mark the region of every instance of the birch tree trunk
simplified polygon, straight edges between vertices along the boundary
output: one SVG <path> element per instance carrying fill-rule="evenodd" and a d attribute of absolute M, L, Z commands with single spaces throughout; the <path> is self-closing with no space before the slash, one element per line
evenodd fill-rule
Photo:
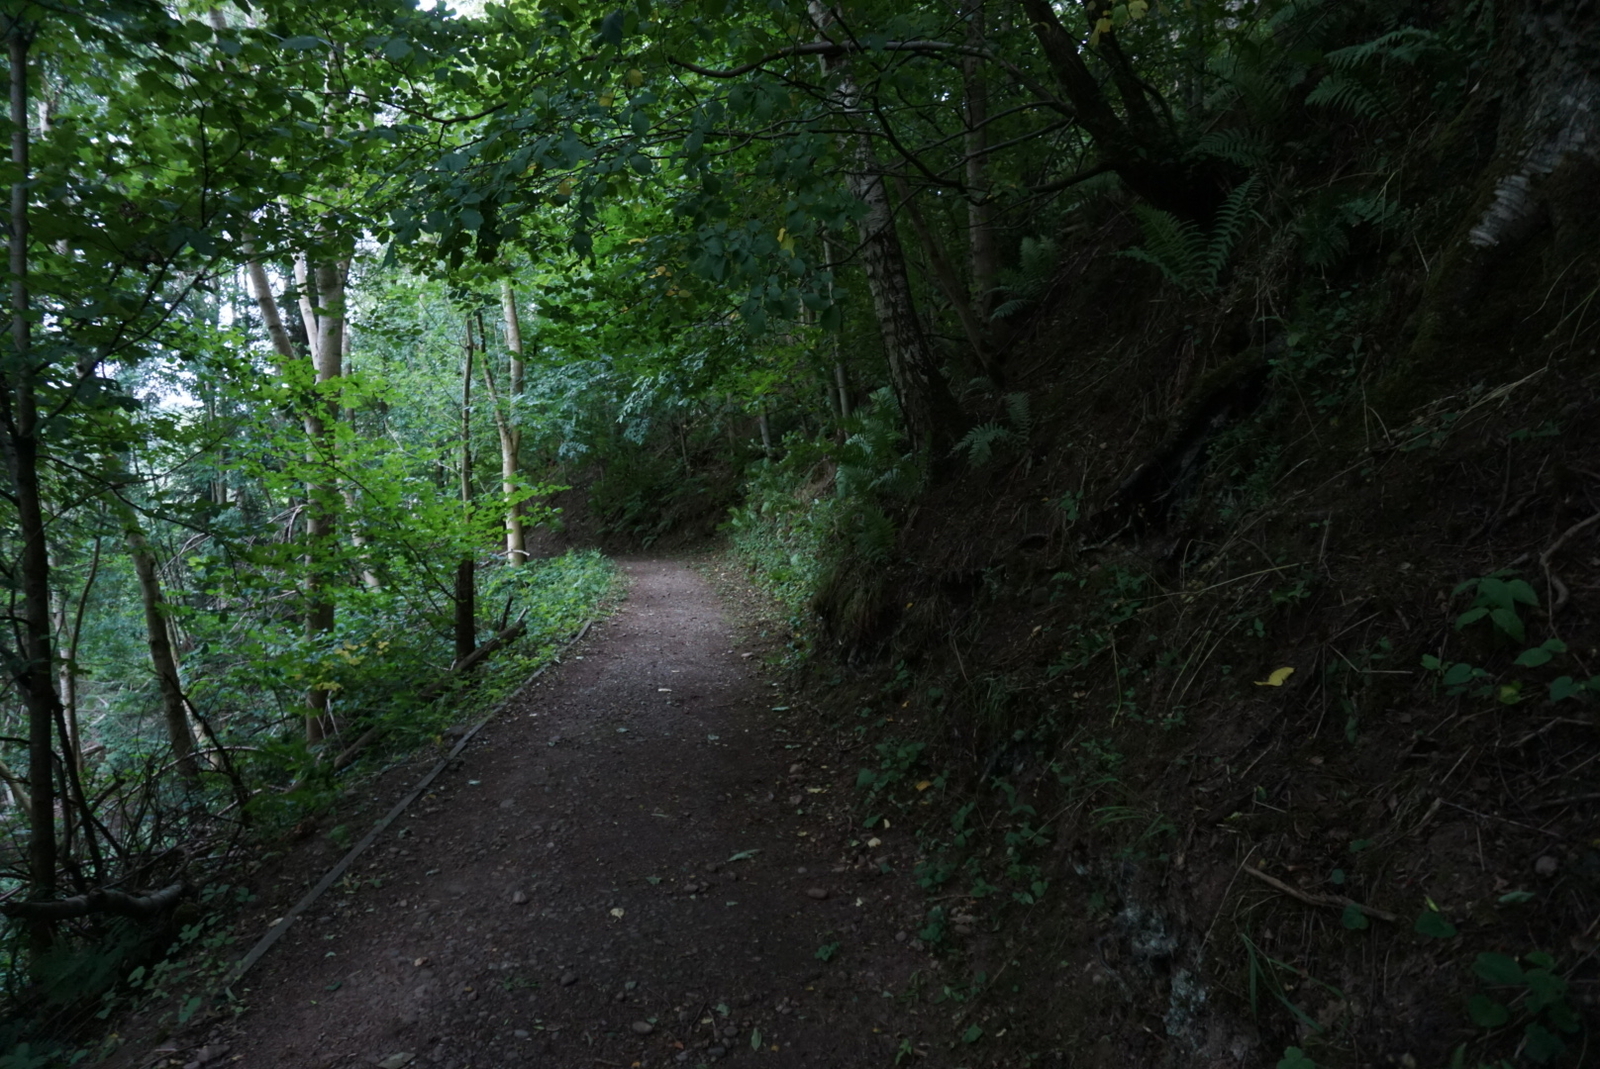
<path fill-rule="evenodd" d="M 506 403 L 502 405 L 496 400 L 495 408 L 502 460 L 502 490 L 507 499 L 505 524 L 507 563 L 513 567 L 522 565 L 527 559 L 525 531 L 521 504 L 511 503 L 511 497 L 517 492 L 520 479 L 520 448 L 522 433 L 517 421 L 517 405 L 524 388 L 525 369 L 524 348 L 517 306 L 511 281 L 508 277 L 500 283 L 507 344 L 510 360 Z"/>
<path fill-rule="evenodd" d="M 912 448 L 940 461 L 962 429 L 962 414 L 941 372 L 916 311 L 883 172 L 866 133 L 842 135 L 848 163 L 847 188 L 868 209 L 858 225 L 863 270 L 868 283 L 895 394 Z M 845 113 L 859 116 L 859 92 L 847 59 L 823 59 L 823 70 L 836 76 L 837 96 Z M 833 12 L 814 0 L 809 9 L 819 30 L 825 34 L 834 19 Z"/>
<path fill-rule="evenodd" d="M 308 336 L 313 338 L 312 355 L 316 392 L 307 404 L 304 423 L 310 446 L 313 481 L 307 484 L 306 615 L 305 628 L 308 639 L 316 639 L 332 631 L 336 621 L 336 605 L 328 592 L 330 560 L 337 554 L 337 526 L 340 498 L 336 474 L 336 447 L 334 428 L 338 412 L 332 386 L 342 375 L 344 311 L 344 280 L 339 264 L 330 260 L 317 263 L 314 277 L 318 304 L 307 317 Z M 328 717 L 329 691 L 315 685 L 308 692 L 307 742 L 312 744 L 322 741 L 333 729 Z M 302 307 L 307 299 L 302 290 Z"/>
<path fill-rule="evenodd" d="M 475 573 L 475 559 L 470 552 L 457 563 L 454 596 L 454 626 L 455 664 L 462 664 L 476 650 Z M 472 319 L 469 315 L 466 324 L 466 339 L 462 379 L 461 448 L 459 476 L 460 492 L 464 520 L 470 518 L 471 503 L 471 384 L 475 349 Z"/>

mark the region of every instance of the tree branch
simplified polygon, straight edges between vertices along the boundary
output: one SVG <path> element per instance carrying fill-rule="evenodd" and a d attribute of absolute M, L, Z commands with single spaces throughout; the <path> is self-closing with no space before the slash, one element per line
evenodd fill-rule
<path fill-rule="evenodd" d="M 168 908 L 193 889 L 186 881 L 181 881 L 147 895 L 138 896 L 115 890 L 99 889 L 71 898 L 53 901 L 25 901 L 0 904 L 0 912 L 6 916 L 42 920 L 60 920 L 100 913 L 107 913 L 138 918 L 153 916 Z"/>

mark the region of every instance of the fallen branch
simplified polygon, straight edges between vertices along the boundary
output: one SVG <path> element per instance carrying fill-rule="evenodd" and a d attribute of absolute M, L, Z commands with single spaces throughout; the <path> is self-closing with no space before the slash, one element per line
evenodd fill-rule
<path fill-rule="evenodd" d="M 51 901 L 25 901 L 0 904 L 0 910 L 5 916 L 39 920 L 60 920 L 100 913 L 107 913 L 138 918 L 154 916 L 171 906 L 192 889 L 186 882 L 181 881 L 147 895 L 139 896 L 116 890 L 96 890 L 73 898 Z"/>
<path fill-rule="evenodd" d="M 1394 923 L 1398 920 L 1395 914 L 1363 904 L 1342 896 L 1318 895 L 1305 892 L 1293 887 L 1258 869 L 1246 866 L 1244 871 L 1272 887 L 1296 899 L 1309 905 L 1341 909 L 1353 907 L 1362 913 L 1390 923 Z"/>

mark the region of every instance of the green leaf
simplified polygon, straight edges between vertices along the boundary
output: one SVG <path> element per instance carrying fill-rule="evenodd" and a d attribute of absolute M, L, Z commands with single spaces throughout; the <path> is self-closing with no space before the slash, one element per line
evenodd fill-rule
<path fill-rule="evenodd" d="M 1460 630 L 1469 625 L 1486 616 L 1489 610 L 1486 608 L 1473 608 L 1459 615 L 1455 622 L 1456 629 Z"/>
<path fill-rule="evenodd" d="M 1500 985 L 1521 985 L 1524 981 L 1523 968 L 1512 958 L 1501 953 L 1486 952 L 1478 955 L 1474 963 L 1473 970 L 1480 978 L 1489 983 Z"/>
<path fill-rule="evenodd" d="M 1543 1064 L 1550 1062 L 1565 1051 L 1566 1045 L 1562 1040 L 1539 1023 L 1535 1022 L 1527 1026 L 1524 1033 L 1524 1053 L 1536 1063 Z"/>
<path fill-rule="evenodd" d="M 1532 951 L 1524 955 L 1524 960 L 1536 967 L 1554 971 L 1555 965 L 1555 958 L 1547 952 L 1539 951 Z"/>
<path fill-rule="evenodd" d="M 1542 647 L 1535 647 L 1524 650 L 1513 662 L 1517 666 L 1533 668 L 1539 667 L 1553 660 L 1553 654 L 1548 650 Z"/>
<path fill-rule="evenodd" d="M 1341 922 L 1346 929 L 1353 930 L 1365 930 L 1371 925 L 1368 918 L 1358 905 L 1351 903 L 1346 905 L 1341 917 Z"/>
<path fill-rule="evenodd" d="M 1542 1009 L 1561 1001 L 1566 997 L 1568 985 L 1565 980 L 1542 968 L 1527 971 L 1525 978 L 1529 994 L 1528 1005 L 1530 1010 Z"/>
<path fill-rule="evenodd" d="M 760 1028 L 752 1029 L 750 1036 L 750 1046 L 752 1050 L 760 1051 L 763 1040 L 763 1035 Z"/>
<path fill-rule="evenodd" d="M 1414 929 L 1417 933 L 1430 938 L 1444 939 L 1453 937 L 1457 935 L 1457 929 L 1442 914 L 1430 909 L 1424 909 L 1415 922 Z"/>
<path fill-rule="evenodd" d="M 1448 686 L 1459 686 L 1468 683 L 1473 677 L 1473 666 L 1466 663 L 1455 663 L 1443 674 L 1442 681 Z"/>
<path fill-rule="evenodd" d="M 1549 697 L 1551 701 L 1581 698 L 1586 691 L 1585 685 L 1576 681 L 1570 676 L 1564 675 L 1553 680 L 1549 685 Z"/>
<path fill-rule="evenodd" d="M 385 57 L 392 60 L 401 60 L 411 55 L 413 51 L 411 44 L 402 38 L 393 38 L 384 45 L 383 52 Z"/>
<path fill-rule="evenodd" d="M 620 47 L 624 34 L 624 11 L 617 10 L 604 17 L 599 30 L 599 37 L 603 42 Z"/>
<path fill-rule="evenodd" d="M 1515 579 L 1506 584 L 1511 598 L 1516 602 L 1535 607 L 1539 604 L 1538 598 L 1534 590 L 1525 580 Z"/>
<path fill-rule="evenodd" d="M 1474 1024 L 1481 1028 L 1493 1028 L 1502 1026 L 1509 1021 L 1510 1015 L 1506 1006 L 1480 993 L 1469 996 L 1467 1004 L 1468 1012 Z"/>
<path fill-rule="evenodd" d="M 1283 1057 L 1276 1064 L 1276 1069 L 1315 1069 L 1316 1063 L 1300 1047 L 1286 1047 Z"/>
<path fill-rule="evenodd" d="M 1438 657 L 1430 654 L 1424 654 L 1421 658 L 1421 665 L 1426 669 L 1432 671 L 1439 671 L 1442 667 L 1442 663 Z"/>
<path fill-rule="evenodd" d="M 969 1044 L 977 1042 L 984 1034 L 984 1030 L 979 1026 L 975 1024 L 968 1027 L 962 1035 L 962 1042 Z"/>
<path fill-rule="evenodd" d="M 1525 630 L 1523 622 L 1514 610 L 1509 608 L 1495 608 L 1490 612 L 1490 617 L 1495 626 L 1514 641 L 1521 642 L 1525 640 Z"/>
<path fill-rule="evenodd" d="M 1509 892 L 1499 897 L 1498 903 L 1504 905 L 1510 905 L 1526 903 L 1534 898 L 1534 893 L 1527 891 L 1520 890 Z"/>
<path fill-rule="evenodd" d="M 1342 886 L 1346 881 L 1346 872 L 1341 868 L 1335 868 L 1330 875 L 1330 881 L 1337 886 Z"/>
<path fill-rule="evenodd" d="M 306 51 L 323 47 L 327 43 L 320 38 L 307 35 L 289 37 L 282 42 L 283 47 L 299 51 Z"/>

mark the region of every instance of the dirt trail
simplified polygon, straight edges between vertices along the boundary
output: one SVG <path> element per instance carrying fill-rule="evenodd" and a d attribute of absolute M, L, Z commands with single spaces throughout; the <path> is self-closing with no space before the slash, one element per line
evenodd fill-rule
<path fill-rule="evenodd" d="M 211 1055 L 215 1065 L 328 1067 L 350 1065 L 473 1067 L 695 1066 L 725 1060 L 776 1067 L 890 1065 L 904 1036 L 892 1017 L 907 1011 L 883 994 L 929 960 L 896 940 L 896 879 L 840 863 L 847 841 L 797 810 L 796 797 L 844 790 L 844 768 L 795 767 L 803 725 L 771 711 L 776 701 L 708 582 L 680 562 L 636 561 L 623 565 L 633 584 L 624 606 L 484 730 L 420 800 L 356 862 L 354 893 L 331 891 L 302 918 L 243 984 L 247 1013 L 188 1062 Z M 833 961 L 818 960 L 817 949 L 837 942 L 843 947 Z"/>

